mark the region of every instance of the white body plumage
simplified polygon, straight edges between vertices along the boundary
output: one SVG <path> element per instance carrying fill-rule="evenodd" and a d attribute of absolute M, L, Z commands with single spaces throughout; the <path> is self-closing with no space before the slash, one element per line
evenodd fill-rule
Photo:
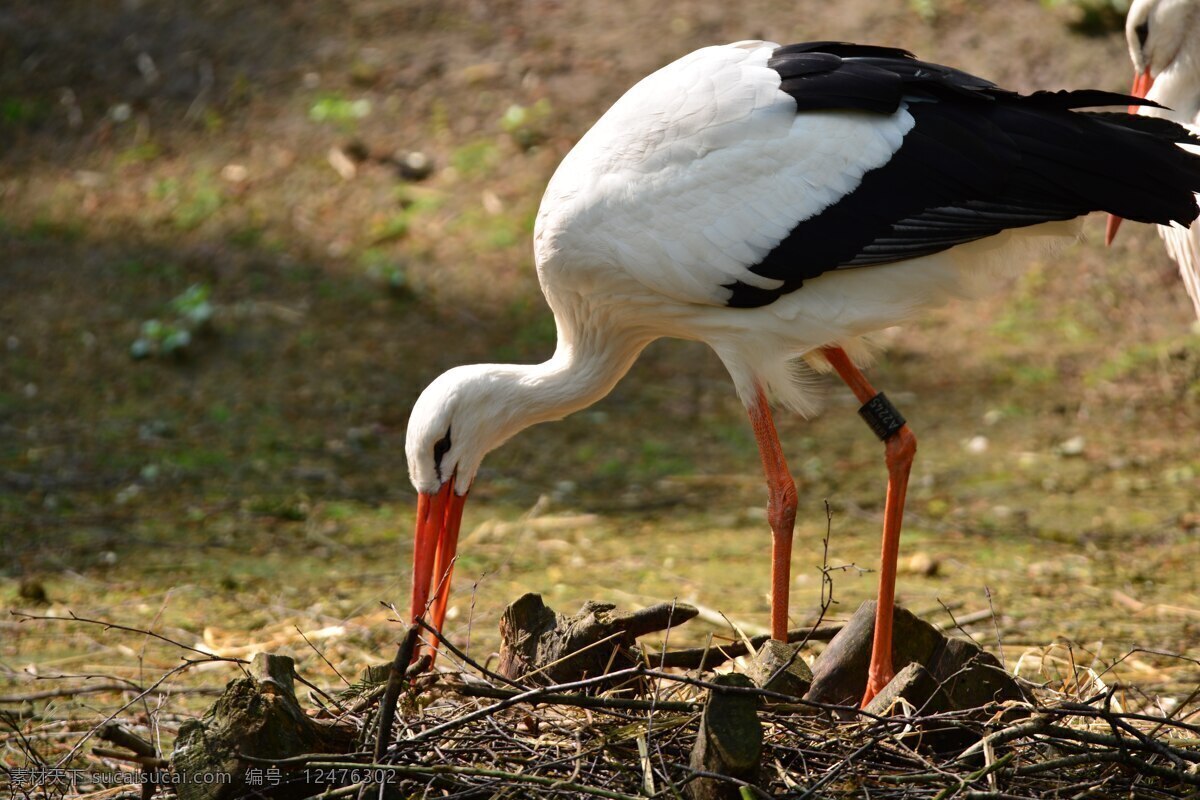
<path fill-rule="evenodd" d="M 797 379 L 797 359 L 834 369 L 864 405 L 865 417 L 885 444 L 888 482 L 877 616 L 865 703 L 891 678 L 891 613 L 903 499 L 917 440 L 900 415 L 853 364 L 866 352 L 862 338 L 989 280 L 995 267 L 1016 263 L 1013 242 L 1044 246 L 1093 209 L 1155 223 L 1195 220 L 1200 161 L 1177 147 L 1188 135 L 1175 125 L 1128 115 L 1092 115 L 1079 109 L 1126 104 L 1129 97 L 1098 91 L 1042 92 L 1024 97 L 961 71 L 922 61 L 899 49 L 834 42 L 799 43 L 740 42 L 696 51 L 650 75 L 623 95 L 568 154 L 548 185 L 535 226 L 535 257 L 541 287 L 554 313 L 559 337 L 554 356 L 544 364 L 459 366 L 434 380 L 414 405 L 406 442 L 409 473 L 418 493 L 411 609 L 414 620 L 429 611 L 438 630 L 443 622 L 465 498 L 484 455 L 524 428 L 583 408 L 608 393 L 650 341 L 665 336 L 705 341 L 723 361 L 747 410 L 764 465 L 772 541 L 772 636 L 787 638 L 791 542 L 798 499 L 769 410 L 772 401 L 804 414 L 814 409 L 812 383 Z"/>
<path fill-rule="evenodd" d="M 740 397 L 749 405 L 761 384 L 773 401 L 806 415 L 817 409 L 812 384 L 798 379 L 794 359 L 836 342 L 860 358 L 868 353 L 861 336 L 899 323 L 988 277 L 989 267 L 1022 262 L 1004 247 L 1016 238 L 1050 245 L 1048 234 L 1072 234 L 1073 222 L 1021 229 L 929 256 L 869 269 L 835 270 L 806 281 L 803 288 L 760 308 L 726 308 L 727 284 L 738 279 L 768 289 L 781 283 L 748 270 L 783 240 L 797 221 L 813 217 L 857 188 L 865 172 L 883 166 L 899 148 L 914 122 L 905 105 L 890 116 L 843 111 L 797 114 L 794 100 L 779 89 L 779 75 L 766 66 L 775 43 L 750 41 L 701 49 L 646 77 L 622 96 L 568 154 L 548 185 L 534 231 L 538 279 L 559 323 L 560 348 L 573 348 L 588 331 L 624 332 L 626 347 L 638 347 L 661 336 L 701 340 L 713 347 L 728 368 Z M 824 362 L 814 353 L 810 361 L 820 369 Z"/>

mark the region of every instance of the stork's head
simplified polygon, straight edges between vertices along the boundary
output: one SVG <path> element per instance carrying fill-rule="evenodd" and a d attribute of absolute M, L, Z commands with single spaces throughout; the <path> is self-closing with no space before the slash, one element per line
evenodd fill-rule
<path fill-rule="evenodd" d="M 457 494 L 466 495 L 483 456 L 496 445 L 490 442 L 489 419 L 485 407 L 487 396 L 486 381 L 475 367 L 458 367 L 441 375 L 423 391 L 413 408 L 407 429 L 406 451 L 410 480 L 420 494 L 433 494 L 449 483 L 454 483 Z"/>
<path fill-rule="evenodd" d="M 406 440 L 406 453 L 410 478 L 418 493 L 414 559 L 412 618 L 432 612 L 431 624 L 440 631 L 446 609 L 450 578 L 462 514 L 468 492 L 484 456 L 529 423 L 521 414 L 520 384 L 512 367 L 492 365 L 474 365 L 454 368 L 438 377 L 419 397 L 410 416 Z"/>
<path fill-rule="evenodd" d="M 1200 24 L 1200 3 L 1195 0 L 1134 0 L 1126 19 L 1126 36 L 1134 71 L 1133 85 L 1130 94 L 1139 98 L 1145 98 L 1158 77 L 1179 60 L 1185 46 L 1196 46 L 1194 27 Z M 1105 242 L 1111 245 L 1123 218 L 1110 214 L 1107 222 Z M 1138 113 L 1138 106 L 1130 106 L 1129 113 Z"/>
<path fill-rule="evenodd" d="M 1144 97 L 1153 81 L 1177 59 L 1194 26 L 1200 18 L 1200 5 L 1194 0 L 1134 0 L 1126 19 L 1126 37 L 1135 71 L 1135 81 L 1133 93 L 1137 96 Z"/>

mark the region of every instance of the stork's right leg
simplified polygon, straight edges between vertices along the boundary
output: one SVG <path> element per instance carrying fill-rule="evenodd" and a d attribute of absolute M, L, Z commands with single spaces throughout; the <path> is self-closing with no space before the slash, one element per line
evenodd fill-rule
<path fill-rule="evenodd" d="M 797 505 L 797 495 L 795 485 L 787 466 L 766 397 L 760 386 L 755 405 L 747 409 L 760 452 L 769 492 L 768 520 L 773 536 L 772 558 L 771 621 L 772 638 L 787 642 L 791 549 Z"/>
<path fill-rule="evenodd" d="M 892 630 L 898 553 L 906 491 L 912 463 L 916 450 L 916 438 L 900 415 L 870 384 L 841 347 L 827 347 L 821 351 L 863 405 L 862 413 L 885 444 L 885 457 L 888 473 L 887 491 L 885 504 L 878 597 L 871 658 L 862 705 L 866 705 L 894 676 L 892 656 L 893 644 Z"/>

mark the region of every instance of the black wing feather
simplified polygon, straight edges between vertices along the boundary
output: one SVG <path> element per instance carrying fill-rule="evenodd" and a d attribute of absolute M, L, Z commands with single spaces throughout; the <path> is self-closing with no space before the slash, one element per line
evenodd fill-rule
<path fill-rule="evenodd" d="M 1014 228 L 1070 219 L 1098 209 L 1137 221 L 1189 224 L 1198 214 L 1194 193 L 1200 190 L 1200 158 L 1178 148 L 1177 143 L 1197 143 L 1184 128 L 1165 120 L 1119 113 L 1077 112 L 1079 108 L 1137 103 L 1137 98 L 1098 90 L 1039 92 L 1023 97 L 963 71 L 925 62 L 900 49 L 817 41 L 777 48 L 768 64 L 780 74 L 781 88 L 796 101 L 797 111 L 840 110 L 892 114 L 905 102 L 916 123 L 888 163 L 865 174 L 857 188 L 815 216 L 798 222 L 785 239 L 750 271 L 783 282 L 777 289 L 762 289 L 740 282 L 729 284 L 731 306 L 763 306 L 800 287 L 805 280 L 835 269 L 877 265 L 928 255 Z"/>

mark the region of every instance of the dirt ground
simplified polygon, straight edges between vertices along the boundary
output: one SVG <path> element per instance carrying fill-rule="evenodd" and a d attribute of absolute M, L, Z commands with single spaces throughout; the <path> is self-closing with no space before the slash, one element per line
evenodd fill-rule
<path fill-rule="evenodd" d="M 1076 32 L 1071 4 L 1004 2 L 575 2 L 138 0 L 48 3 L 17 0 L 0 7 L 0 543 L 0 595 L 6 608 L 38 616 L 104 618 L 225 653 L 290 652 L 322 683 L 389 657 L 397 628 L 383 603 L 405 604 L 413 504 L 402 449 L 408 411 L 420 390 L 442 370 L 462 362 L 544 360 L 555 333 L 534 276 L 529 235 L 542 189 L 558 161 L 603 109 L 643 74 L 701 45 L 740 39 L 840 39 L 898 45 L 1016 88 L 1127 88 L 1129 71 L 1122 34 Z M 1024 651 L 1070 641 L 1083 662 L 1164 696 L 1182 698 L 1200 679 L 1200 649 L 1200 461 L 1195 444 L 1200 405 L 1200 344 L 1180 281 L 1153 231 L 1129 224 L 1109 251 L 1096 217 L 1081 242 L 1002 281 L 979 303 L 954 305 L 888 337 L 890 349 L 870 375 L 904 409 L 921 441 L 905 535 L 901 601 L 933 618 L 994 607 L 1000 622 L 973 632 L 1012 663 Z M 609 398 L 565 421 L 526 432 L 487 460 L 468 506 L 450 637 L 483 657 L 496 644 L 495 622 L 504 603 L 531 589 L 568 611 L 589 597 L 633 605 L 677 598 L 720 610 L 748 627 L 765 624 L 768 545 L 761 478 L 751 433 L 718 361 L 697 344 L 656 343 Z M 826 500 L 833 512 L 829 564 L 835 565 L 835 618 L 872 594 L 884 479 L 880 453 L 841 386 L 830 385 L 828 409 L 818 420 L 779 420 L 801 494 L 793 617 L 800 624 L 818 610 Z M 179 654 L 135 634 L 17 615 L 0 622 L 0 684 L 9 695 L 100 673 L 140 681 Z M 416 151 L 433 163 L 423 179 L 398 163 Z M 181 685 L 220 684 L 223 673 L 183 676 Z M 90 713 L 86 701 L 62 700 L 72 713 Z"/>

